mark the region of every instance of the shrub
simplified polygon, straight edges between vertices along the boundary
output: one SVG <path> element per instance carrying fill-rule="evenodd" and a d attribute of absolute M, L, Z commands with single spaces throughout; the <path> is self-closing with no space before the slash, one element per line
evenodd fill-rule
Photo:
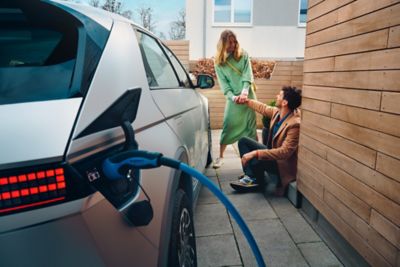
<path fill-rule="evenodd" d="M 263 126 L 266 128 L 269 128 L 270 122 L 270 118 L 269 118 L 265 116 L 263 116 L 262 119 Z M 276 105 L 276 100 L 273 100 L 268 103 L 266 104 L 273 107 L 277 106 Z"/>
<path fill-rule="evenodd" d="M 252 68 L 253 70 L 254 78 L 265 79 L 269 79 L 275 65 L 275 61 L 267 61 L 255 59 L 251 59 Z M 211 58 L 204 58 L 199 60 L 198 60 L 192 71 L 193 75 L 197 78 L 198 74 L 208 74 L 215 78 L 216 78 L 216 76 L 214 66 L 214 60 Z"/>

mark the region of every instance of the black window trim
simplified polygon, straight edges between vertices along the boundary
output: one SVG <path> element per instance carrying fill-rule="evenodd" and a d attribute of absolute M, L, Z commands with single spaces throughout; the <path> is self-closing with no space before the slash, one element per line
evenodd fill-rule
<path fill-rule="evenodd" d="M 173 52 L 166 46 L 153 34 L 145 30 L 141 29 L 134 25 L 132 25 L 133 29 L 136 31 L 142 33 L 140 34 L 145 34 L 156 41 L 157 44 L 160 48 L 164 55 L 167 59 L 169 63 L 172 68 L 179 85 L 178 87 L 153 87 L 149 86 L 150 91 L 151 90 L 161 90 L 182 89 L 191 89 L 195 88 L 187 72 L 184 68 L 179 60 Z M 190 88 L 184 86 L 180 81 L 178 73 L 170 59 L 166 53 L 165 49 L 168 49 L 172 54 L 183 69 L 190 83 Z M 148 63 L 143 60 L 143 64 L 148 64 Z M 142 49 L 140 53 L 143 53 Z"/>

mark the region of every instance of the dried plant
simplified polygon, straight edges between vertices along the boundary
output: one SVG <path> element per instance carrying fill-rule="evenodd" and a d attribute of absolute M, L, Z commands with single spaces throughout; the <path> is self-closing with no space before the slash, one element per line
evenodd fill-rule
<path fill-rule="evenodd" d="M 254 78 L 261 79 L 269 79 L 273 70 L 275 65 L 275 61 L 267 61 L 255 59 L 251 59 L 252 68 L 254 76 Z M 199 60 L 198 60 L 192 72 L 195 75 L 196 79 L 199 74 L 208 74 L 216 78 L 216 76 L 214 66 L 214 60 L 211 58 L 204 58 Z"/>
<path fill-rule="evenodd" d="M 208 74 L 215 78 L 216 78 L 216 76 L 214 66 L 214 60 L 211 58 L 204 58 L 198 60 L 194 68 L 192 73 L 194 74 L 196 78 L 200 74 Z"/>
<path fill-rule="evenodd" d="M 254 78 L 267 79 L 269 79 L 273 70 L 275 65 L 275 61 L 265 61 L 253 59 L 251 59 L 252 68 L 253 72 Z"/>

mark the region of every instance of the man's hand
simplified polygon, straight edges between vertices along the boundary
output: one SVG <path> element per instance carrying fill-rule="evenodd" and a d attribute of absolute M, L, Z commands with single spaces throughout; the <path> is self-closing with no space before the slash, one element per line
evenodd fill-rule
<path fill-rule="evenodd" d="M 247 165 L 249 161 L 257 156 L 257 151 L 255 150 L 256 151 L 252 151 L 243 155 L 241 159 L 242 165 L 245 166 Z"/>
<path fill-rule="evenodd" d="M 236 103 L 239 104 L 243 104 L 247 102 L 248 100 L 248 99 L 247 95 L 245 95 L 241 94 L 241 96 L 240 94 L 236 100 Z"/>

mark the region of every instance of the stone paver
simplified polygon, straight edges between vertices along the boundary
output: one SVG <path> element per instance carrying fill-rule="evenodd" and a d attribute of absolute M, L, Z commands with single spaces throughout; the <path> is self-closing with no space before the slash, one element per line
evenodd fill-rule
<path fill-rule="evenodd" d="M 197 250 L 197 254 L 202 256 L 198 258 L 198 267 L 231 266 L 235 265 L 242 266 L 242 264 L 237 248 L 234 235 L 232 234 L 230 235 L 222 235 L 216 236 L 198 237 L 196 240 Z"/>
<path fill-rule="evenodd" d="M 238 194 L 229 186 L 229 182 L 235 180 L 242 172 L 238 150 L 236 144 L 228 146 L 224 155 L 224 165 L 218 169 L 207 168 L 206 174 L 226 195 L 243 217 L 256 240 L 267 266 L 287 267 L 296 266 L 326 267 L 342 266 L 340 262 L 293 205 L 285 198 L 278 198 L 270 196 L 266 198 L 260 193 Z M 207 188 L 203 187 L 200 193 L 194 217 L 195 222 L 198 263 L 198 267 L 209 266 L 257 266 L 256 261 L 246 240 L 238 226 L 221 203 Z M 218 155 L 220 131 L 213 131 L 213 156 Z"/>
<path fill-rule="evenodd" d="M 296 245 L 290 237 L 286 230 L 278 219 L 269 220 L 247 221 L 247 224 L 251 231 L 259 247 L 267 266 L 285 267 L 290 266 L 308 266 L 305 260 Z M 238 242 L 243 261 L 244 266 L 257 266 L 256 261 L 246 240 L 239 228 L 235 223 L 234 225 L 234 232 Z"/>
<path fill-rule="evenodd" d="M 317 242 L 315 243 L 311 243 L 297 244 L 300 249 L 302 253 L 309 263 L 311 267 L 341 267 L 343 266 L 338 260 L 332 253 L 328 247 L 326 246 L 324 242 Z"/>
<path fill-rule="evenodd" d="M 200 191 L 197 203 L 197 205 L 206 204 L 218 204 L 220 203 L 218 199 L 208 188 L 202 187 L 201 191 Z M 210 180 L 214 182 L 215 185 L 219 188 L 220 188 L 219 186 L 218 179 L 215 177 L 209 177 Z"/>
<path fill-rule="evenodd" d="M 272 206 L 274 210 L 282 222 L 294 241 L 294 242 L 298 243 L 315 242 L 321 241 L 320 238 L 297 210 L 289 201 L 287 198 L 276 198 L 270 197 L 268 199 Z"/>
<path fill-rule="evenodd" d="M 270 205 L 266 200 L 262 194 L 258 193 L 249 193 L 245 194 L 232 194 L 228 195 L 229 200 L 230 200 L 241 215 L 246 221 L 268 219 L 277 218 L 276 214 Z"/>
<path fill-rule="evenodd" d="M 219 204 L 212 204 L 198 205 L 196 209 L 194 218 L 195 224 L 196 236 L 205 236 L 223 234 L 227 234 L 232 233 L 232 228 L 228 216 L 227 212 L 225 208 L 222 204 L 218 203 Z"/>

